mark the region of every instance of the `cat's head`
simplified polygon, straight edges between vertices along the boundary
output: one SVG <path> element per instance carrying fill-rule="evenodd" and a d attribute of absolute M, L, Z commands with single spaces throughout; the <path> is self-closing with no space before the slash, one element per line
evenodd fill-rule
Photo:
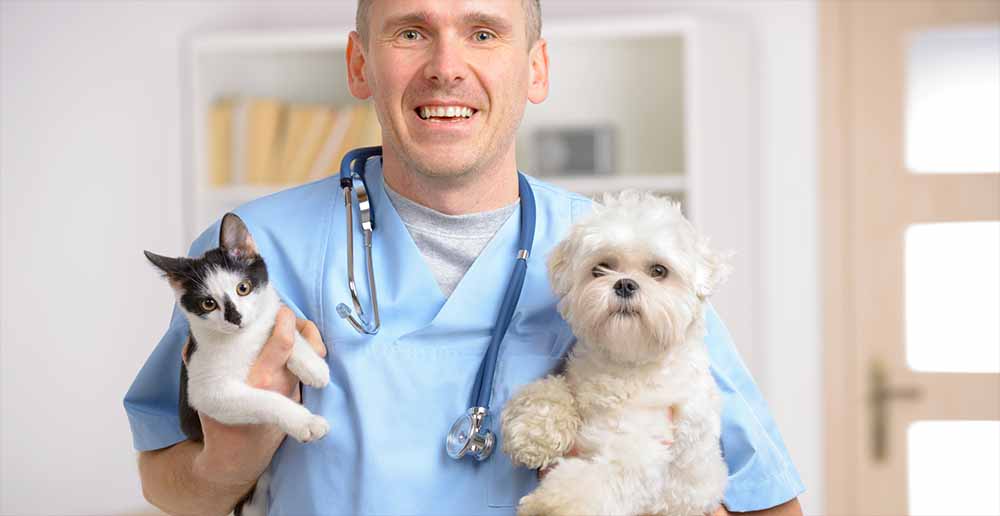
<path fill-rule="evenodd" d="M 225 333 L 235 333 L 251 324 L 270 301 L 268 294 L 268 275 L 265 263 L 259 254 L 255 243 L 245 224 L 238 216 L 228 212 L 223 218 L 220 230 L 219 247 L 208 251 L 199 258 L 169 258 L 145 251 L 145 256 L 161 271 L 175 292 L 179 305 L 186 314 L 192 326 L 196 325 L 208 330 Z"/>

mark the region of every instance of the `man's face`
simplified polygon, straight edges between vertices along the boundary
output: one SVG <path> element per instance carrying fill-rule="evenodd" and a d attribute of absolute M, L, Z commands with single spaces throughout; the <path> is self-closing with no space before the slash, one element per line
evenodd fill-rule
<path fill-rule="evenodd" d="M 376 0 L 371 7 L 368 19 L 369 39 L 365 50 L 356 34 L 352 34 L 348 55 L 352 93 L 361 99 L 371 96 L 383 128 L 385 151 L 395 154 L 406 167 L 423 175 L 438 177 L 454 177 L 502 163 L 506 158 L 513 162 L 514 135 L 522 117 L 526 99 L 541 103 L 547 94 L 547 58 L 543 41 L 537 42 L 530 50 L 526 30 L 526 17 L 520 0 Z"/>

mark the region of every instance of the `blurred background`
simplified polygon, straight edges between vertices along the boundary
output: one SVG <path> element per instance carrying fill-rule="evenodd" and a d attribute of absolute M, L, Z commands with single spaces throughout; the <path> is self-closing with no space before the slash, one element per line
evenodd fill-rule
<path fill-rule="evenodd" d="M 1000 514 L 1000 133 L 1000 1 L 597 1 L 543 0 L 543 36 L 549 40 L 552 85 L 548 101 L 528 107 L 518 138 L 519 165 L 524 171 L 587 195 L 633 186 L 674 195 L 718 247 L 736 251 L 734 276 L 714 300 L 768 402 L 808 490 L 801 499 L 806 514 Z M 173 296 L 139 253 L 143 249 L 180 254 L 209 222 L 244 201 L 331 173 L 345 148 L 380 141 L 371 107 L 349 97 L 342 55 L 354 18 L 354 1 L 1 1 L 0 10 L 0 514 L 158 514 L 142 497 L 122 397 L 167 324 Z"/>

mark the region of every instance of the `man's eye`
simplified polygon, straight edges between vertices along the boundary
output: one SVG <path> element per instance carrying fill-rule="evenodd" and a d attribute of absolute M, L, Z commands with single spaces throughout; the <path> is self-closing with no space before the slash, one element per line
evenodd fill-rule
<path fill-rule="evenodd" d="M 420 33 L 415 30 L 406 30 L 401 33 L 401 37 L 406 40 L 411 41 L 417 41 L 420 37 Z"/>
<path fill-rule="evenodd" d="M 479 31 L 475 33 L 474 38 L 479 42 L 485 42 L 494 39 L 494 35 L 487 31 Z"/>

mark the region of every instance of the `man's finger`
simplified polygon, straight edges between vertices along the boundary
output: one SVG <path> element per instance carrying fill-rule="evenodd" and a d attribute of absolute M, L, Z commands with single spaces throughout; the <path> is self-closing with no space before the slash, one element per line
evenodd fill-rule
<path fill-rule="evenodd" d="M 295 316 L 287 307 L 282 306 L 279 310 L 273 331 L 260 353 L 255 364 L 255 369 L 259 366 L 265 368 L 269 372 L 280 371 L 285 365 L 292 352 L 294 342 Z"/>
<path fill-rule="evenodd" d="M 326 347 L 323 341 L 318 329 L 314 323 L 308 320 L 302 319 L 296 319 L 296 327 L 298 331 L 320 357 L 325 357 L 327 353 Z"/>

